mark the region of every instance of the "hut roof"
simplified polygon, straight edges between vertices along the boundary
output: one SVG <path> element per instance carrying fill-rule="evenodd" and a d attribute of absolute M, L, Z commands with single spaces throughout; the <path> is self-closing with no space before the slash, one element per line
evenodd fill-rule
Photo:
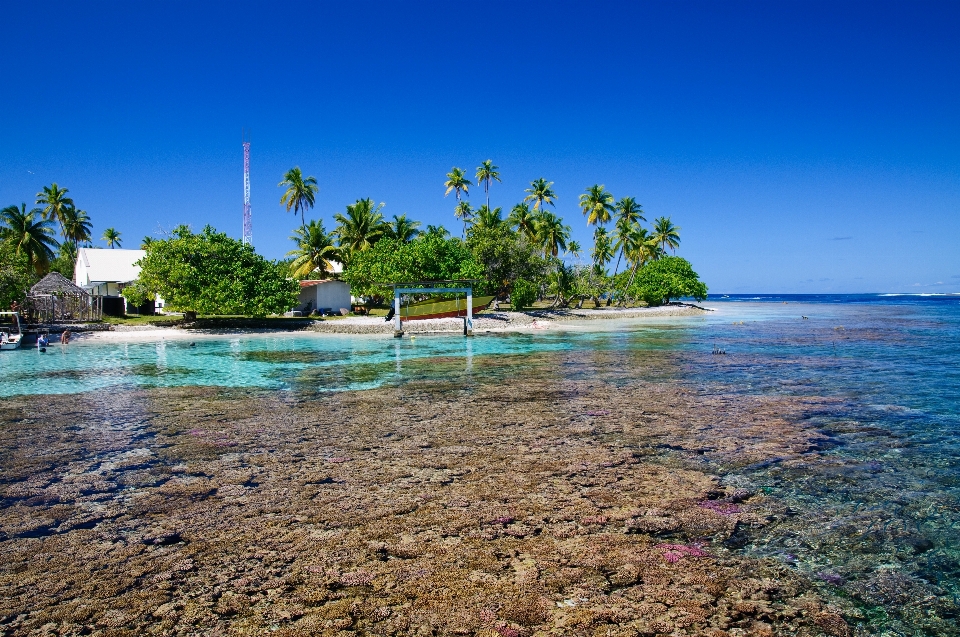
<path fill-rule="evenodd" d="M 68 279 L 58 272 L 51 272 L 30 288 L 30 295 L 48 295 L 52 294 L 74 296 L 86 296 L 89 294 L 81 288 L 75 285 Z"/>

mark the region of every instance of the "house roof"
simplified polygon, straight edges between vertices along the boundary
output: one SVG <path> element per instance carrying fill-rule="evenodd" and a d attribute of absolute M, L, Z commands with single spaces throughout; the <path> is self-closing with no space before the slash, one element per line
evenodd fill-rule
<path fill-rule="evenodd" d="M 135 265 L 146 253 L 142 250 L 110 249 L 80 248 L 77 257 L 77 273 L 79 277 L 80 266 L 84 268 L 88 282 L 129 282 L 138 278 L 140 271 L 140 267 Z"/>
<path fill-rule="evenodd" d="M 74 284 L 58 272 L 51 272 L 30 288 L 30 295 L 48 295 L 53 294 L 75 296 L 88 296 L 87 292 Z"/>
<path fill-rule="evenodd" d="M 300 283 L 301 289 L 302 289 L 328 283 L 334 283 L 338 282 L 347 285 L 342 281 L 334 279 L 326 279 L 324 280 L 301 280 Z"/>

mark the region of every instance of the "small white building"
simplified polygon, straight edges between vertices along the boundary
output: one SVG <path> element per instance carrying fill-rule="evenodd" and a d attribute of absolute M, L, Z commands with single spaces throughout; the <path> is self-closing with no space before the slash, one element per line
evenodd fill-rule
<path fill-rule="evenodd" d="M 351 309 L 351 297 L 349 285 L 343 281 L 335 280 L 305 280 L 300 282 L 299 305 L 296 309 L 305 314 L 309 314 L 315 310 L 331 310 L 338 313 L 341 309 Z"/>
<path fill-rule="evenodd" d="M 75 284 L 94 296 L 113 297 L 120 297 L 123 288 L 137 279 L 140 273 L 140 266 L 136 265 L 146 254 L 145 250 L 118 249 L 79 248 L 74 275 Z M 158 298 L 155 303 L 158 311 L 163 305 L 163 300 Z"/>
<path fill-rule="evenodd" d="M 79 248 L 74 272 L 75 284 L 94 295 L 103 296 L 119 296 L 123 286 L 137 279 L 141 268 L 136 264 L 145 254 L 145 250 L 113 249 Z"/>

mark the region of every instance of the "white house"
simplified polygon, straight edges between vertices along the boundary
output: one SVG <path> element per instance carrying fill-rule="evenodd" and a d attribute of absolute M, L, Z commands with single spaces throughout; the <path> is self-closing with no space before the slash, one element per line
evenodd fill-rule
<path fill-rule="evenodd" d="M 113 249 L 79 248 L 75 268 L 75 284 L 94 295 L 103 296 L 119 296 L 123 286 L 137 279 L 141 268 L 134 264 L 145 256 L 145 250 Z"/>
<path fill-rule="evenodd" d="M 349 285 L 343 281 L 333 280 L 305 280 L 300 282 L 299 305 L 297 309 L 306 314 L 318 309 L 323 310 L 329 309 L 337 312 L 342 309 L 351 309 L 351 297 Z"/>
<path fill-rule="evenodd" d="M 95 296 L 119 297 L 123 288 L 138 278 L 140 273 L 140 268 L 136 263 L 145 256 L 145 250 L 117 249 L 79 248 L 74 272 L 75 284 Z M 163 302 L 159 297 L 156 301 L 157 310 L 162 307 Z"/>

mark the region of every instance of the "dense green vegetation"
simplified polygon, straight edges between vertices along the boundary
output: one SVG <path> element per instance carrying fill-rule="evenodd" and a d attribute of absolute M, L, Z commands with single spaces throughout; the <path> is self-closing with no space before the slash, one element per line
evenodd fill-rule
<path fill-rule="evenodd" d="M 7 309 L 14 301 L 22 303 L 30 286 L 51 271 L 58 271 L 69 279 L 73 279 L 77 250 L 82 245 L 90 245 L 92 226 L 90 218 L 85 211 L 77 209 L 67 189 L 53 183 L 36 194 L 35 207 L 28 209 L 28 204 L 10 205 L 0 209 L 0 308 Z"/>
<path fill-rule="evenodd" d="M 185 312 L 189 316 L 193 314 L 228 314 L 260 317 L 287 311 L 298 303 L 299 284 L 290 278 L 287 265 L 266 260 L 255 252 L 252 247 L 206 226 L 200 233 L 194 233 L 186 226 L 178 226 L 168 239 L 150 241 L 141 265 L 139 281 L 123 290 L 124 296 L 135 305 L 158 295 L 164 299 L 168 308 Z"/>
<path fill-rule="evenodd" d="M 491 207 L 491 188 L 501 181 L 499 167 L 486 159 L 475 169 L 476 184 L 484 187 L 485 203 L 474 209 L 468 198 L 474 185 L 463 168 L 453 167 L 443 182 L 444 196 L 455 195 L 454 217 L 462 226 L 461 236 L 451 238 L 443 226 L 420 230 L 421 224 L 404 214 L 388 222 L 383 215 L 384 203 L 375 204 L 373 198 L 360 198 L 332 217 L 336 226 L 328 233 L 319 220 L 306 223 L 291 236 L 297 247 L 289 253 L 291 275 L 301 279 L 340 276 L 350 284 L 354 294 L 378 300 L 386 294 L 385 282 L 439 279 L 479 278 L 478 293 L 492 293 L 518 307 L 528 306 L 535 300 L 545 300 L 558 307 L 591 300 L 594 305 L 646 303 L 654 306 L 684 297 L 706 298 L 706 287 L 686 260 L 668 255 L 680 246 L 680 230 L 669 217 L 658 217 L 649 229 L 642 226 L 646 219 L 642 205 L 629 195 L 618 200 L 601 184 L 590 185 L 579 198 L 578 207 L 593 230 L 593 241 L 584 260 L 580 244 L 571 240 L 571 230 L 554 211 L 559 200 L 552 183 L 541 177 L 531 182 L 521 201 L 512 206 L 505 218 L 503 207 Z M 304 179 L 298 168 L 293 168 L 279 185 L 286 187 L 281 203 L 300 213 L 312 206 L 317 181 L 311 177 Z M 340 263 L 343 273 L 335 273 Z"/>

